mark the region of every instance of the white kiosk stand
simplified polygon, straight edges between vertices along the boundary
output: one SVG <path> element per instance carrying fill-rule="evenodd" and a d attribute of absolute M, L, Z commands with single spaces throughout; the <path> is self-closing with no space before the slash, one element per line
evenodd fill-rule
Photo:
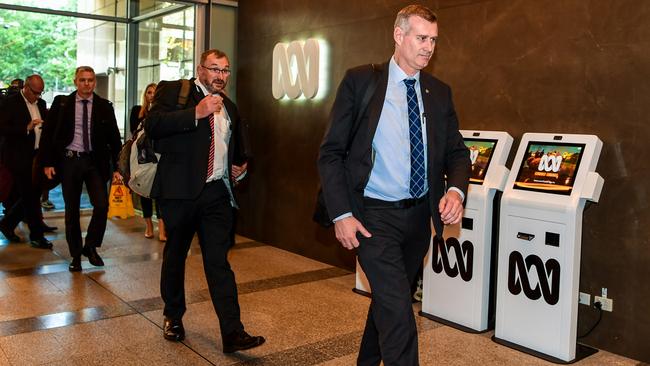
<path fill-rule="evenodd" d="M 498 264 L 496 321 L 494 340 L 498 343 L 523 351 L 556 363 L 569 363 L 595 352 L 583 346 L 576 355 L 576 343 L 582 223 L 582 214 L 587 200 L 598 202 L 604 181 L 595 171 L 603 143 L 595 135 L 586 135 L 525 133 L 522 138 L 502 199 L 501 207 Z"/>
<path fill-rule="evenodd" d="M 366 276 L 361 267 L 357 257 L 356 266 L 356 281 L 355 288 L 352 290 L 356 293 L 366 296 L 370 296 L 371 291 L 369 283 Z"/>
<path fill-rule="evenodd" d="M 474 333 L 487 331 L 489 318 L 492 246 L 493 206 L 496 191 L 502 191 L 509 172 L 505 166 L 513 141 L 512 137 L 506 132 L 483 131 L 462 131 L 466 146 L 470 149 L 472 165 L 469 188 L 462 223 L 457 225 L 445 227 L 444 240 L 434 235 L 432 238 L 429 252 L 425 262 L 423 277 L 423 297 L 420 315 L 465 331 Z"/>

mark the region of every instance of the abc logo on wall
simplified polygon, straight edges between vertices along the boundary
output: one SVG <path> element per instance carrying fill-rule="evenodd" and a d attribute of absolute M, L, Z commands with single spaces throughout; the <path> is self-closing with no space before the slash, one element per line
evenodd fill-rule
<path fill-rule="evenodd" d="M 315 98 L 319 90 L 319 83 L 321 63 L 320 59 L 321 55 L 321 45 L 318 40 L 312 38 L 305 41 L 295 41 L 288 43 L 277 43 L 274 48 L 273 53 L 272 80 L 272 93 L 275 99 L 281 100 L 286 96 L 292 99 L 297 99 L 302 95 L 309 99 Z"/>
<path fill-rule="evenodd" d="M 453 278 L 460 275 L 461 279 L 468 283 L 472 279 L 473 271 L 473 245 L 470 241 L 466 240 L 461 244 L 457 238 L 449 237 L 446 241 L 442 238 L 436 235 L 433 239 L 432 256 L 432 268 L 435 273 L 440 274 L 443 270 L 448 277 Z M 453 252 L 453 262 L 450 258 L 450 252 Z"/>

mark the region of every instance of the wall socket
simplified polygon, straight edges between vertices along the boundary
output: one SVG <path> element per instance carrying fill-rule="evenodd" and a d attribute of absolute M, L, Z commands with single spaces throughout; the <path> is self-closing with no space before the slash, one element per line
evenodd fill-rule
<path fill-rule="evenodd" d="M 602 305 L 602 310 L 610 312 L 614 311 L 613 310 L 613 301 L 612 299 L 600 296 L 595 296 L 594 301 L 595 302 L 600 302 Z"/>

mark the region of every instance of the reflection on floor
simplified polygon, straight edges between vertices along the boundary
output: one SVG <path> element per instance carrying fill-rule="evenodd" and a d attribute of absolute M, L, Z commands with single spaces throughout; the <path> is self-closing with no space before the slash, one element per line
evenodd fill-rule
<path fill-rule="evenodd" d="M 0 365 L 329 365 L 354 365 L 369 300 L 351 292 L 354 282 L 352 273 L 241 237 L 229 256 L 237 278 L 243 321 L 250 333 L 264 335 L 268 343 L 249 351 L 226 355 L 222 353 L 217 319 L 209 299 L 198 244 L 193 243 L 187 262 L 186 273 L 187 312 L 184 319 L 187 335 L 184 343 L 172 343 L 161 338 L 162 302 L 159 296 L 159 279 L 163 243 L 143 237 L 144 226 L 141 218 L 109 220 L 103 247 L 99 251 L 107 265 L 100 269 L 83 261 L 84 272 L 71 274 L 67 269 L 69 257 L 64 237 L 63 219 L 60 215 L 46 221 L 60 228 L 58 232 L 47 237 L 55 244 L 52 251 L 31 248 L 27 243 L 9 243 L 0 238 Z M 467 334 L 416 315 L 418 323 L 421 365 L 544 365 L 549 363 L 496 344 L 490 340 L 492 332 L 479 335 Z M 602 351 L 576 364 L 581 365 L 638 365 L 635 361 Z M 84 216 L 81 222 L 84 228 L 90 217 Z"/>

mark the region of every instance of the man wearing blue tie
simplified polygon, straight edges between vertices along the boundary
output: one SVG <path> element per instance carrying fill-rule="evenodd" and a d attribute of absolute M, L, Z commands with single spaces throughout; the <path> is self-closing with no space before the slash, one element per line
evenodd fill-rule
<path fill-rule="evenodd" d="M 422 70 L 426 67 L 433 53 L 438 35 L 437 17 L 430 9 L 419 5 L 408 5 L 397 14 L 394 29 L 395 53 L 383 67 L 377 88 L 365 109 L 360 104 L 374 74 L 368 65 L 349 69 L 339 87 L 330 117 L 330 123 L 321 145 L 318 166 L 328 214 L 335 224 L 336 237 L 346 249 L 358 248 L 359 261 L 370 283 L 372 299 L 357 361 L 359 365 L 379 365 L 382 359 L 385 365 L 418 365 L 417 331 L 411 301 L 411 286 L 428 248 L 432 221 L 437 234 L 442 235 L 443 226 L 457 223 L 462 219 L 464 197 L 467 191 L 470 169 L 469 153 L 460 134 L 449 86 Z M 362 113 L 358 126 L 353 126 L 358 113 Z"/>

